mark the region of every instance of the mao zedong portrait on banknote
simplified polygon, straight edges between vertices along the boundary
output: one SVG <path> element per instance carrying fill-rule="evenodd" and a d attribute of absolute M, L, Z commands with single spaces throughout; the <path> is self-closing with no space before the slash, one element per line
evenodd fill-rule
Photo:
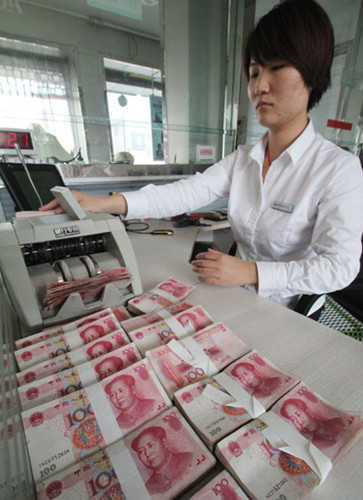
<path fill-rule="evenodd" d="M 104 355 L 110 352 L 114 349 L 112 343 L 106 340 L 100 340 L 100 341 L 93 344 L 86 351 L 87 355 L 89 359 L 94 359 Z"/>
<path fill-rule="evenodd" d="M 82 339 L 84 344 L 90 343 L 91 342 L 105 335 L 105 331 L 102 325 L 95 324 L 87 327 L 80 332 L 80 336 Z"/>
<path fill-rule="evenodd" d="M 98 363 L 93 367 L 98 375 L 100 381 L 116 372 L 121 371 L 124 365 L 123 360 L 119 357 L 114 356 L 110 356 L 103 359 Z M 135 358 L 136 361 L 136 355 Z"/>
<path fill-rule="evenodd" d="M 180 479 L 191 464 L 193 460 L 193 452 L 183 452 L 173 453 L 170 449 L 170 447 L 166 432 L 162 426 L 150 426 L 145 429 L 132 441 L 131 446 L 144 466 L 152 472 L 145 485 L 150 494 L 165 493 Z"/>
<path fill-rule="evenodd" d="M 320 418 L 312 412 L 304 401 L 294 398 L 290 398 L 285 400 L 280 410 L 281 415 L 288 419 L 305 437 L 321 450 L 328 448 L 336 444 L 344 430 L 344 422 L 340 417 L 336 417 L 325 419 L 326 420 Z"/>
<path fill-rule="evenodd" d="M 117 422 L 121 428 L 135 427 L 140 420 L 151 411 L 155 403 L 153 399 L 142 398 L 137 395 L 135 384 L 135 378 L 131 375 L 125 374 L 121 374 L 105 386 L 104 389 L 113 407 L 116 411 L 116 418 Z"/>
<path fill-rule="evenodd" d="M 267 377 L 258 372 L 253 364 L 246 362 L 241 362 L 236 364 L 231 371 L 231 375 L 237 378 L 247 391 L 253 396 L 257 398 L 261 398 L 269 396 L 281 385 L 281 380 L 279 376 Z"/>

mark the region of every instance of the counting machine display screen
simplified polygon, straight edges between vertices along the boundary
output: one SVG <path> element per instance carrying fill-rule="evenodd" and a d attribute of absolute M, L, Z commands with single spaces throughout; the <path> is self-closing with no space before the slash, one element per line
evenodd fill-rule
<path fill-rule="evenodd" d="M 40 205 L 38 198 L 34 190 L 22 165 L 13 163 L 0 164 L 0 175 L 13 200 L 17 210 L 37 210 Z M 50 201 L 54 198 L 50 190 L 55 186 L 65 186 L 60 174 L 55 165 L 45 164 L 26 164 L 33 182 L 39 194 L 41 199 L 44 204 Z"/>

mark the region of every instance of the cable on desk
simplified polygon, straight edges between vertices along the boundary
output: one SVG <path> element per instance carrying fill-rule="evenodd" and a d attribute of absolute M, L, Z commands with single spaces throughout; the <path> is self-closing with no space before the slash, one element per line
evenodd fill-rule
<path fill-rule="evenodd" d="M 126 221 L 124 222 L 126 231 L 136 233 L 165 236 L 172 236 L 173 234 L 173 230 L 169 229 L 162 229 L 158 230 L 147 231 L 150 227 L 148 223 L 139 221 Z M 129 227 L 131 226 L 136 226 L 135 228 Z"/>

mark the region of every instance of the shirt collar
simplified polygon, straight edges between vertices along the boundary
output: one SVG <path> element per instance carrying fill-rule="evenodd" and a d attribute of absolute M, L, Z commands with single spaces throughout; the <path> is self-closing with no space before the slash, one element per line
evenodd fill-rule
<path fill-rule="evenodd" d="M 311 144 L 313 141 L 315 135 L 315 131 L 311 120 L 310 118 L 307 126 L 297 139 L 283 152 L 281 156 L 285 156 L 288 155 L 292 161 L 293 165 L 297 164 L 297 163 L 306 150 L 310 148 Z M 267 131 L 260 139 L 252 148 L 250 151 L 250 157 L 262 165 L 264 158 L 267 139 Z"/>

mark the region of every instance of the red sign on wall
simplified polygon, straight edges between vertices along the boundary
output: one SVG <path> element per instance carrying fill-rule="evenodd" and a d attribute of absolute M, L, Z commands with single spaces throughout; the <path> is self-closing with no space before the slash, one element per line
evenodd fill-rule
<path fill-rule="evenodd" d="M 348 130 L 349 132 L 352 128 L 352 123 L 336 120 L 328 119 L 327 123 L 327 127 L 335 128 L 343 130 Z"/>

